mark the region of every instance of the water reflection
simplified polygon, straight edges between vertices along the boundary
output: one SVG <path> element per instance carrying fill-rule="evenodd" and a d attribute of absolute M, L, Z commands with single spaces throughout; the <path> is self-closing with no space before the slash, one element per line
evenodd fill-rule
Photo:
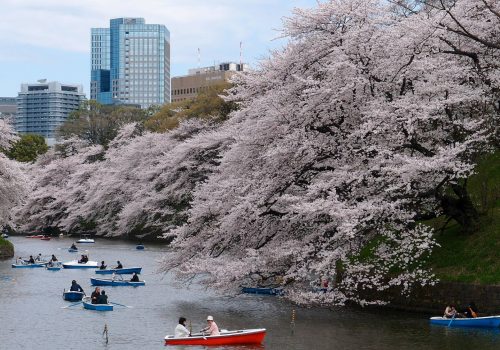
<path fill-rule="evenodd" d="M 163 247 L 147 245 L 145 251 L 135 250 L 135 244 L 98 240 L 95 245 L 85 247 L 91 260 L 113 262 L 120 260 L 125 266 L 143 266 L 143 273 L 140 278 L 146 280 L 146 286 L 139 288 L 117 287 L 104 287 L 110 300 L 133 308 L 117 308 L 112 312 L 105 313 L 85 310 L 80 306 L 62 309 L 71 303 L 62 300 L 62 291 L 71 284 L 71 280 L 76 279 L 88 294 L 94 289 L 90 286 L 90 277 L 95 276 L 94 271 L 84 270 L 64 270 L 53 272 L 42 269 L 11 269 L 9 260 L 0 262 L 0 299 L 1 349 L 86 349 L 125 350 L 129 349 L 214 350 L 275 349 L 279 350 L 366 349 L 450 349 L 457 350 L 474 348 L 487 350 L 500 348 L 499 330 L 491 330 L 430 326 L 426 315 L 387 311 L 339 308 L 330 310 L 298 308 L 271 296 L 243 295 L 233 298 L 217 296 L 212 292 L 195 284 L 187 288 L 174 283 L 170 275 L 158 275 L 156 261 L 169 251 Z M 192 322 L 193 332 L 205 327 L 207 315 L 213 315 L 219 327 L 227 329 L 266 328 L 268 332 L 263 346 L 234 346 L 226 347 L 178 346 L 164 347 L 164 335 L 173 333 L 179 317 L 183 316 Z M 54 239 L 48 242 L 18 237 L 11 237 L 16 249 L 16 257 L 41 253 L 45 255 L 56 254 L 60 261 L 74 260 L 75 253 L 69 253 L 67 249 L 73 241 L 68 239 Z M 294 330 L 290 326 L 292 312 L 295 308 L 296 313 Z M 108 326 L 108 345 L 103 335 L 104 325 Z"/>

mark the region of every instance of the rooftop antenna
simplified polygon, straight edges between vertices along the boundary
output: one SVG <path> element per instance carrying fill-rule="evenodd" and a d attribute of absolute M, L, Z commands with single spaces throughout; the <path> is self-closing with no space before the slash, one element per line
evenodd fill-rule
<path fill-rule="evenodd" d="M 240 41 L 240 71 L 243 71 L 243 56 L 242 45 L 242 41 Z"/>
<path fill-rule="evenodd" d="M 201 59 L 201 55 L 200 48 L 198 48 L 198 69 L 202 68 L 201 67 L 200 63 Z"/>

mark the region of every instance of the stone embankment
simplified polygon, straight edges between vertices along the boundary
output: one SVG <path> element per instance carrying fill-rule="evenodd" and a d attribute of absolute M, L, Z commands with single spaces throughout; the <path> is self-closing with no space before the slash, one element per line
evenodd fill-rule
<path fill-rule="evenodd" d="M 455 305 L 459 311 L 466 307 L 473 300 L 478 307 L 481 315 L 490 314 L 500 314 L 500 285 L 481 285 L 452 282 L 441 282 L 434 286 L 419 287 L 414 289 L 410 296 L 406 297 L 400 294 L 394 293 L 389 293 L 384 296 L 390 303 L 388 307 L 401 310 L 423 312 L 438 315 L 442 314 L 446 305 L 450 303 Z"/>

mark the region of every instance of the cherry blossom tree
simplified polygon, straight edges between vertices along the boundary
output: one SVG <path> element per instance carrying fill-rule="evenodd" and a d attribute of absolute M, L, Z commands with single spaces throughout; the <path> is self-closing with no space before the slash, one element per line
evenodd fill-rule
<path fill-rule="evenodd" d="M 43 229 L 53 229 L 69 233 L 94 232 L 99 236 L 152 238 L 161 237 L 176 226 L 185 223 L 193 190 L 197 182 L 203 181 L 211 170 L 217 165 L 216 158 L 228 141 L 210 133 L 216 125 L 196 120 L 183 122 L 177 129 L 164 134 L 144 132 L 138 124 L 126 124 L 110 144 L 107 150 L 80 139 L 68 139 L 39 161 L 30 169 L 35 186 L 27 203 L 18 210 L 18 221 L 24 230 Z"/>
<path fill-rule="evenodd" d="M 71 137 L 26 168 L 34 186 L 26 203 L 16 209 L 17 222 L 25 229 L 53 228 L 70 233 L 90 231 L 106 237 L 164 237 L 173 240 L 173 253 L 166 256 L 162 264 L 164 271 L 175 271 L 180 278 L 202 277 L 202 282 L 222 292 L 238 293 L 243 285 L 283 286 L 289 298 L 300 303 L 342 304 L 350 300 L 362 304 L 381 302 L 376 293 L 394 288 L 407 293 L 416 284 L 434 283 L 434 276 L 425 268 L 425 260 L 435 245 L 432 230 L 421 221 L 444 213 L 472 228 L 478 216 L 466 191 L 465 179 L 473 173 L 476 159 L 498 145 L 500 7 L 493 0 L 471 0 L 435 1 L 331 0 L 319 3 L 315 9 L 297 10 L 284 23 L 283 35 L 291 39 L 284 49 L 274 52 L 257 70 L 236 77 L 226 102 L 240 106 L 226 118 L 189 119 L 165 133 L 151 133 L 134 123 L 123 126 L 105 147 Z M 329 279 L 334 288 L 327 293 L 314 292 L 320 278 Z"/>
<path fill-rule="evenodd" d="M 426 7 L 424 11 L 396 13 L 391 3 L 372 0 L 330 0 L 311 10 L 297 10 L 285 23 L 284 34 L 290 38 L 289 44 L 262 63 L 260 69 L 240 78 L 232 92 L 242 108 L 223 126 L 236 140 L 224 155 L 218 168 L 196 189 L 187 224 L 175 231 L 177 254 L 165 258 L 164 269 L 176 271 L 180 277 L 203 273 L 205 283 L 221 291 L 238 291 L 241 285 L 271 284 L 285 286 L 289 298 L 301 303 L 341 304 L 348 300 L 364 304 L 378 301 L 369 292 L 397 288 L 407 293 L 414 284 L 433 283 L 433 276 L 424 266 L 425 258 L 435 245 L 432 230 L 418 221 L 454 209 L 473 220 L 475 214 L 467 211 L 470 203 L 461 181 L 473 173 L 475 157 L 487 149 L 495 135 L 498 118 L 498 35 L 499 27 L 498 4 L 493 1 L 454 1 Z M 307 292 L 309 285 L 315 284 L 320 276 L 334 276 L 337 284 L 332 292 L 324 294 Z M 451 187 L 459 197 L 454 203 L 445 191 Z"/>
<path fill-rule="evenodd" d="M 11 224 L 11 209 L 21 201 L 26 193 L 26 180 L 20 168 L 20 164 L 18 162 L 8 159 L 1 150 L 8 150 L 12 144 L 18 139 L 14 134 L 10 126 L 6 120 L 0 119 L 0 223 L 0 227 Z"/>

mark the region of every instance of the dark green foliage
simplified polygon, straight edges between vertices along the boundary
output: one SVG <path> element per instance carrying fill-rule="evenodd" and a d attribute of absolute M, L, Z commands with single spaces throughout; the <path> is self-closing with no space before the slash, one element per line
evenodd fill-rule
<path fill-rule="evenodd" d="M 115 106 L 103 105 L 92 100 L 85 103 L 76 111 L 72 112 L 64 124 L 59 128 L 58 133 L 59 137 L 66 139 L 72 137 L 76 137 L 88 141 L 92 144 L 101 145 L 106 147 L 116 136 L 120 127 L 128 123 L 135 122 L 142 122 L 158 109 L 153 107 L 145 110 L 131 106 Z"/>
<path fill-rule="evenodd" d="M 10 158 L 22 162 L 32 162 L 36 160 L 38 156 L 47 152 L 48 146 L 42 136 L 33 134 L 25 134 L 16 142 L 12 146 L 8 151 L 7 154 Z"/>
<path fill-rule="evenodd" d="M 456 221 L 452 220 L 445 225 L 447 218 L 441 217 L 429 222 L 438 232 L 436 239 L 441 246 L 434 250 L 430 260 L 430 265 L 441 280 L 493 284 L 500 283 L 500 169 L 500 151 L 481 159 L 476 169 L 476 174 L 467 180 L 467 188 L 474 203 L 480 214 L 478 227 L 471 235 L 465 234 L 464 230 Z"/>

